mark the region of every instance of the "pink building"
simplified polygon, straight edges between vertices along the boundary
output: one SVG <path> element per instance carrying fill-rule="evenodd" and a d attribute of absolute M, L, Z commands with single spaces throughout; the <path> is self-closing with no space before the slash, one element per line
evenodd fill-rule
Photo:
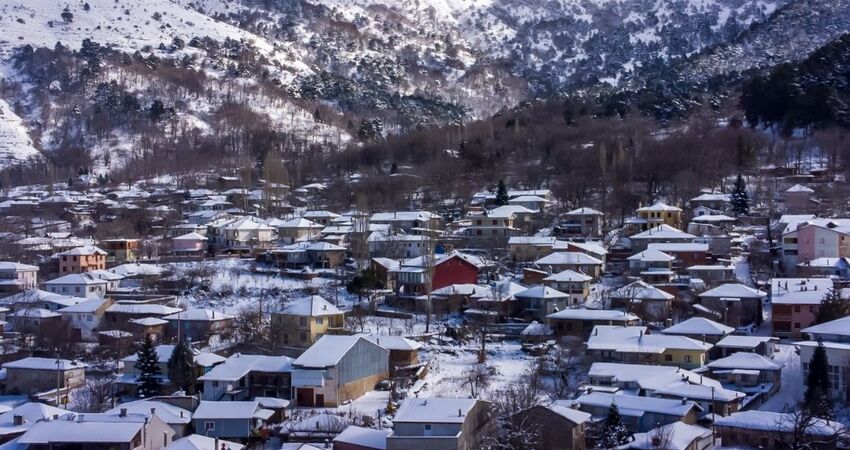
<path fill-rule="evenodd" d="M 782 338 L 800 338 L 802 329 L 812 326 L 823 298 L 829 289 L 833 287 L 832 279 L 822 278 L 775 278 L 771 280 L 770 300 L 772 305 L 773 335 Z"/>
<path fill-rule="evenodd" d="M 176 255 L 184 255 L 201 254 L 206 251 L 207 242 L 207 238 L 195 232 L 191 232 L 186 234 L 173 238 L 172 243 L 172 252 Z"/>
<path fill-rule="evenodd" d="M 850 257 L 850 219 L 816 219 L 801 224 L 795 229 L 784 234 L 782 238 L 783 255 L 782 256 L 783 268 L 786 274 L 793 274 L 798 264 L 821 258 L 827 258 Z"/>

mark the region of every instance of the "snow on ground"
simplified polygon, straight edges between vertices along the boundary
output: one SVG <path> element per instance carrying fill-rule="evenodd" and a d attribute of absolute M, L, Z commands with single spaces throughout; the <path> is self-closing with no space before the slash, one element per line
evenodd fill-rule
<path fill-rule="evenodd" d="M 7 102 L 0 100 L 0 168 L 28 159 L 30 157 L 38 154 L 38 150 L 34 147 L 21 118 L 14 113 Z"/>
<path fill-rule="evenodd" d="M 778 352 L 773 355 L 775 360 L 784 364 L 781 375 L 782 379 L 781 389 L 760 408 L 762 410 L 776 412 L 785 412 L 794 410 L 802 399 L 805 385 L 802 375 L 802 371 L 800 361 L 800 356 L 793 345 L 787 344 L 780 344 L 778 347 Z"/>

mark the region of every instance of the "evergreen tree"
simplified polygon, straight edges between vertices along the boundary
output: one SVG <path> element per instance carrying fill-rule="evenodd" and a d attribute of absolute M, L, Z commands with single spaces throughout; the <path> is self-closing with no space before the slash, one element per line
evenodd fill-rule
<path fill-rule="evenodd" d="M 194 355 L 184 339 L 180 339 L 174 349 L 167 363 L 168 371 L 168 376 L 174 386 L 181 388 L 185 393 L 190 395 L 194 393 L 194 387 L 197 380 L 194 362 Z"/>
<path fill-rule="evenodd" d="M 850 313 L 850 309 L 845 299 L 842 298 L 840 290 L 835 288 L 831 288 L 826 293 L 823 298 L 815 319 L 815 324 L 823 323 L 845 317 Z"/>
<path fill-rule="evenodd" d="M 806 381 L 806 388 L 803 407 L 815 417 L 831 419 L 833 417 L 832 410 L 832 403 L 829 390 L 829 365 L 825 348 L 821 340 L 819 340 L 809 364 L 809 369 Z"/>
<path fill-rule="evenodd" d="M 749 213 L 749 197 L 747 193 L 747 189 L 746 184 L 741 174 L 738 174 L 730 198 L 731 205 L 733 210 L 736 215 L 745 215 Z"/>
<path fill-rule="evenodd" d="M 611 449 L 619 447 L 631 441 L 632 437 L 630 433 L 621 419 L 617 405 L 612 402 L 604 426 L 602 435 L 599 440 L 598 446 L 602 448 Z"/>
<path fill-rule="evenodd" d="M 498 184 L 496 195 L 496 204 L 500 206 L 507 205 L 509 200 L 508 192 L 505 184 L 503 180 L 500 180 Z"/>
<path fill-rule="evenodd" d="M 160 380 L 161 370 L 158 363 L 155 344 L 150 334 L 146 334 L 145 338 L 137 353 L 137 360 L 135 364 L 135 368 L 139 373 L 137 380 L 138 384 L 138 388 L 137 393 L 140 398 L 149 398 L 158 395 L 160 391 Z"/>

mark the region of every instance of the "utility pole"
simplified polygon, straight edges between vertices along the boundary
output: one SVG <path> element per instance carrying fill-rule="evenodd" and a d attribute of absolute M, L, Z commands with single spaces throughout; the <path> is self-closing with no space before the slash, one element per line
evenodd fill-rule
<path fill-rule="evenodd" d="M 432 309 L 432 293 L 434 269 L 434 255 L 435 251 L 433 238 L 430 232 L 430 226 L 427 226 L 425 230 L 426 234 L 426 242 L 427 246 L 426 263 L 427 265 L 426 270 L 426 325 L 425 332 L 428 333 L 430 332 Z"/>

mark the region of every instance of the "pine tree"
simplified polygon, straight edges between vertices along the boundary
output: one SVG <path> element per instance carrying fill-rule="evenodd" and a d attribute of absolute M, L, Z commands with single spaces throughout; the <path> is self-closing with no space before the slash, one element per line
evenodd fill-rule
<path fill-rule="evenodd" d="M 505 184 L 503 180 L 500 180 L 498 184 L 496 195 L 496 204 L 500 206 L 507 205 L 509 200 L 508 192 Z"/>
<path fill-rule="evenodd" d="M 138 384 L 138 388 L 137 393 L 140 398 L 149 398 L 158 395 L 160 391 L 160 379 L 161 371 L 158 361 L 155 344 L 150 334 L 146 334 L 145 338 L 137 353 L 137 360 L 135 364 L 135 368 L 139 373 L 137 380 Z"/>
<path fill-rule="evenodd" d="M 168 371 L 168 376 L 174 386 L 182 389 L 185 393 L 190 395 L 194 393 L 194 387 L 197 380 L 193 353 L 184 339 L 180 339 L 174 349 L 167 363 Z"/>
<path fill-rule="evenodd" d="M 806 383 L 807 387 L 805 393 L 803 407 L 815 417 L 831 419 L 833 417 L 832 408 L 832 403 L 830 395 L 829 368 L 828 360 L 825 348 L 820 339 L 809 364 L 809 368 Z"/>
<path fill-rule="evenodd" d="M 631 441 L 632 437 L 622 420 L 616 403 L 612 402 L 605 423 L 602 436 L 600 438 L 598 446 L 602 448 L 611 449 L 619 447 Z"/>
<path fill-rule="evenodd" d="M 822 300 L 815 319 L 815 324 L 819 324 L 842 318 L 850 314 L 850 309 L 845 299 L 842 298 L 840 290 L 835 288 L 832 288 L 827 291 Z"/>
<path fill-rule="evenodd" d="M 747 193 L 747 186 L 741 174 L 738 174 L 730 198 L 730 202 L 733 210 L 736 215 L 745 215 L 749 213 L 749 197 Z"/>

